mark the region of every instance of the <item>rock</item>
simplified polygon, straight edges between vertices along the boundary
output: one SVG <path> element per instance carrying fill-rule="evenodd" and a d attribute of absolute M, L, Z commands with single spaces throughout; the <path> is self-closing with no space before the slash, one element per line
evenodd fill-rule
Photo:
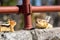
<path fill-rule="evenodd" d="M 2 35 L 0 39 L 7 40 L 32 40 L 32 36 L 29 31 L 21 30 L 16 32 L 10 33 L 12 32 L 7 33 L 3 33 L 0 35 Z"/>
<path fill-rule="evenodd" d="M 39 29 L 27 30 L 23 30 L 12 32 L 7 32 L 3 33 L 5 32 L 0 32 L 0 40 L 60 40 L 60 28 L 54 28 L 50 29 Z"/>
<path fill-rule="evenodd" d="M 31 31 L 34 36 L 33 35 L 34 39 L 35 40 L 60 40 L 60 30 L 59 32 L 60 28 L 53 28 L 51 29 L 36 29 L 33 31 Z"/>

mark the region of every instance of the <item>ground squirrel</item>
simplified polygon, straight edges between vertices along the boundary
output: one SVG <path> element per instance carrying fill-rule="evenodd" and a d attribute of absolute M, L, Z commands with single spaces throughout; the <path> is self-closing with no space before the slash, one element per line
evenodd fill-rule
<path fill-rule="evenodd" d="M 14 26 L 16 25 L 16 21 L 11 19 L 8 19 L 7 24 L 1 24 L 0 27 L 0 32 L 5 31 L 15 32 L 14 31 Z M 8 27 L 7 28 L 7 26 L 8 26 Z"/>

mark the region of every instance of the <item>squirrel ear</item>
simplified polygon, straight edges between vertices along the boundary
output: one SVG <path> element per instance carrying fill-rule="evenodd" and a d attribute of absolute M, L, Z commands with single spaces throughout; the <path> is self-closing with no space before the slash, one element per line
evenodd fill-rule
<path fill-rule="evenodd" d="M 48 23 L 49 22 L 51 18 L 51 16 L 46 16 L 45 19 Z"/>

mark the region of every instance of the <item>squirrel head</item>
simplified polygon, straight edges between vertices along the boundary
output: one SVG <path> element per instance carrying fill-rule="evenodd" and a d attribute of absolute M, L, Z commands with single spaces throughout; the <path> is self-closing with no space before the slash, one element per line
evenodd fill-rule
<path fill-rule="evenodd" d="M 8 19 L 8 24 L 10 24 L 10 26 L 15 26 L 16 25 L 16 21 L 11 19 Z"/>

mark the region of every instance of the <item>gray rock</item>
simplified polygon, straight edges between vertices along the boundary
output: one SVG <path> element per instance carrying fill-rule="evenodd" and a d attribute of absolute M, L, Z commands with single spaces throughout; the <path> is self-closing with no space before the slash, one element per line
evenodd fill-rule
<path fill-rule="evenodd" d="M 32 40 L 32 36 L 29 31 L 19 30 L 21 31 L 14 32 L 10 33 L 12 32 L 7 33 L 3 33 L 0 35 L 2 35 L 0 39 L 1 40 L 1 39 L 4 40 Z"/>
<path fill-rule="evenodd" d="M 34 39 L 35 40 L 60 40 L 60 30 L 59 32 L 60 28 L 54 28 L 52 29 L 36 29 L 33 31 L 31 31 L 34 36 L 33 35 Z"/>
<path fill-rule="evenodd" d="M 0 40 L 60 40 L 60 28 L 54 28 L 50 29 L 40 29 L 28 30 L 22 30 L 13 32 L 9 32 L 5 33 L 4 32 L 0 32 Z"/>

